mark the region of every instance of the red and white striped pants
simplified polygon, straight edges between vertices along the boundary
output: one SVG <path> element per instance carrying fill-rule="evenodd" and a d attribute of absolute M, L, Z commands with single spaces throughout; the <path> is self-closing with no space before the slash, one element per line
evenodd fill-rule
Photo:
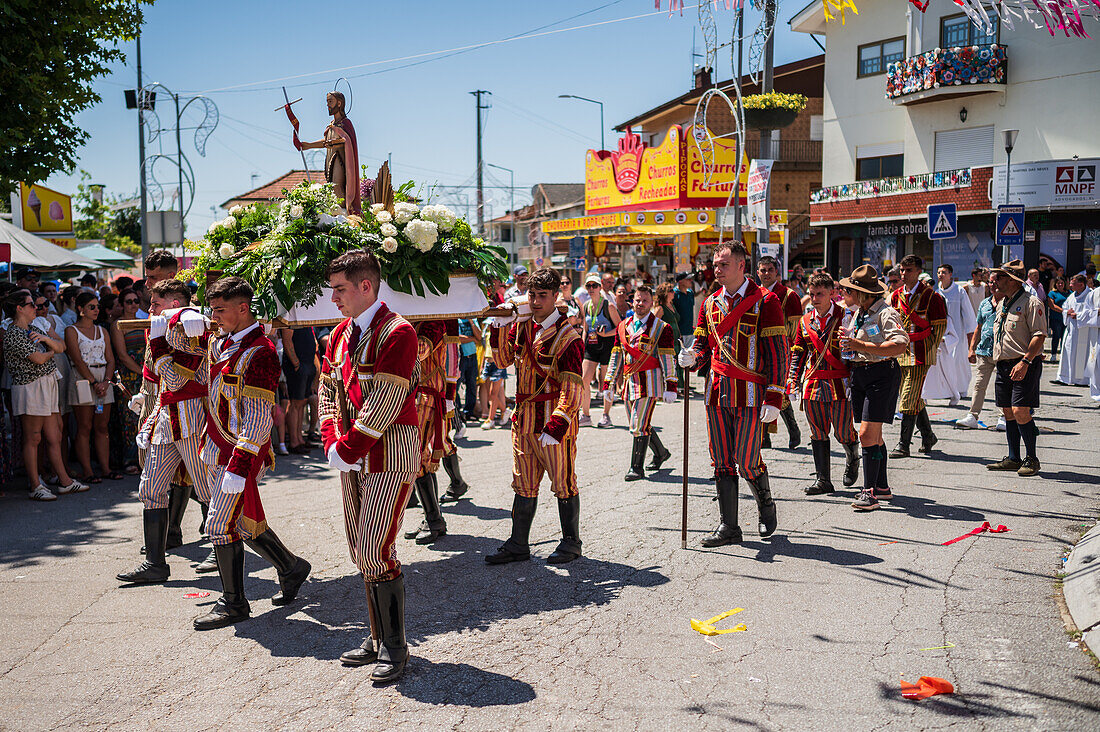
<path fill-rule="evenodd" d="M 828 440 L 831 427 L 835 433 L 836 439 L 842 444 L 848 444 L 859 440 L 854 427 L 852 408 L 849 400 L 845 398 L 827 401 L 809 400 L 802 400 L 811 432 L 811 440 Z"/>
<path fill-rule="evenodd" d="M 522 434 L 513 429 L 512 434 L 514 455 L 512 487 L 517 494 L 525 498 L 533 498 L 538 496 L 540 483 L 544 473 L 549 475 L 552 493 L 560 499 L 566 499 L 578 495 L 575 467 L 576 445 L 576 437 L 567 437 L 556 445 L 540 445 L 538 434 Z"/>
<path fill-rule="evenodd" d="M 181 462 L 185 467 L 194 485 L 197 497 L 204 503 L 209 503 L 210 496 L 208 475 L 209 467 L 200 459 L 205 436 L 200 433 L 177 441 L 165 444 L 150 444 L 146 452 L 144 465 L 139 484 L 139 498 L 148 510 L 168 508 L 169 502 L 169 490 Z"/>
<path fill-rule="evenodd" d="M 396 540 L 415 477 L 413 472 L 345 473 L 341 474 L 341 482 L 346 535 L 352 560 L 368 582 L 382 582 L 396 577 L 400 572 L 400 564 L 396 552 Z"/>

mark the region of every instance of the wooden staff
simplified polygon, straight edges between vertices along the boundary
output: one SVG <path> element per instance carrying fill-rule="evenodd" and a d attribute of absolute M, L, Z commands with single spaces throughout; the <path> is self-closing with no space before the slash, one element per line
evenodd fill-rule
<path fill-rule="evenodd" d="M 689 435 L 690 379 L 690 371 L 684 367 L 683 390 L 684 394 L 683 467 L 682 504 L 681 549 L 687 549 L 688 496 Z M 683 348 L 691 348 L 695 340 L 693 336 L 681 336 Z"/>

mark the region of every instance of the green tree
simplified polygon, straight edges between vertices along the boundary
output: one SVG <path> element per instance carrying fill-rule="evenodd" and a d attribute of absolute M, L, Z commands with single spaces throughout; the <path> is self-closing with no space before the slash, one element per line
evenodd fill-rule
<path fill-rule="evenodd" d="M 41 182 L 57 171 L 70 171 L 75 165 L 77 151 L 90 136 L 75 124 L 76 115 L 102 100 L 92 88 L 92 82 L 109 72 L 109 64 L 126 60 L 118 43 L 134 39 L 143 17 L 138 3 L 151 4 L 152 0 L 60 0 L 51 3 L 38 0 L 1 0 L 0 9 L 0 85 L 0 171 L 0 195 L 6 197 L 19 181 Z"/>
<path fill-rule="evenodd" d="M 74 197 L 74 231 L 78 239 L 104 239 L 108 248 L 134 256 L 140 254 L 141 249 L 140 244 L 135 242 L 140 241 L 140 222 L 137 208 L 127 208 L 112 212 L 111 205 L 124 199 L 116 197 L 103 196 L 103 201 L 97 200 L 93 193 L 93 187 L 87 184 L 91 177 L 86 171 L 80 170 L 81 179 Z"/>

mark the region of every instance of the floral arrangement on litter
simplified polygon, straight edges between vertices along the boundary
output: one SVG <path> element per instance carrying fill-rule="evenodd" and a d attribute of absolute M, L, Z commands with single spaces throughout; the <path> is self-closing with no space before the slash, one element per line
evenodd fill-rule
<path fill-rule="evenodd" d="M 931 89 L 968 84 L 1001 84 L 1005 83 L 1006 59 L 1006 48 L 998 44 L 986 46 L 968 46 L 936 49 L 887 65 L 886 98 L 890 99 Z"/>
<path fill-rule="evenodd" d="M 330 185 L 304 183 L 283 192 L 286 199 L 276 204 L 231 207 L 227 217 L 211 225 L 203 240 L 187 244 L 198 253 L 191 269 L 180 272 L 179 279 L 197 281 L 201 300 L 211 272 L 242 277 L 252 285 L 256 293 L 254 308 L 261 317 L 274 318 L 296 305 L 312 306 L 327 283 L 325 273 L 329 262 L 345 252 L 358 248 L 370 249 L 378 259 L 383 279 L 393 290 L 407 294 L 446 294 L 450 286 L 450 275 L 462 272 L 474 274 L 485 289 L 496 279 L 507 278 L 506 250 L 475 237 L 468 223 L 445 206 L 434 204 L 421 206 L 407 196 L 414 185 L 411 181 L 395 191 L 392 210 L 377 202 L 359 216 L 343 214 Z"/>

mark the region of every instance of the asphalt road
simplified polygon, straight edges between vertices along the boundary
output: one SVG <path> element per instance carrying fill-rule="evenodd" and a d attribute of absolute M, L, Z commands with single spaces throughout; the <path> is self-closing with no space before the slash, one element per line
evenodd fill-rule
<path fill-rule="evenodd" d="M 536 558 L 526 563 L 489 568 L 483 561 L 509 531 L 510 449 L 508 432 L 474 429 L 460 442 L 471 499 L 447 510 L 450 534 L 429 548 L 399 540 L 408 589 L 407 624 L 413 659 L 406 678 L 391 687 L 373 688 L 366 669 L 344 669 L 336 659 L 366 633 L 363 585 L 347 555 L 335 476 L 315 461 L 285 457 L 261 487 L 269 520 L 290 548 L 311 560 L 315 573 L 294 606 L 273 608 L 274 569 L 250 553 L 246 565 L 254 618 L 235 627 L 197 634 L 190 623 L 219 593 L 216 575 L 196 576 L 189 566 L 208 551 L 196 542 L 199 513 L 192 507 L 184 523 L 189 544 L 171 554 L 172 578 L 165 586 L 120 588 L 113 575 L 139 562 L 140 510 L 133 479 L 41 505 L 10 491 L 0 502 L 0 728 L 14 730 L 92 729 L 243 730 L 358 728 L 577 729 L 1086 729 L 1100 725 L 1100 673 L 1064 630 L 1055 587 L 1065 552 L 1098 509 L 1095 442 L 1100 416 L 1080 389 L 1047 387 L 1040 416 L 1042 479 L 988 473 L 983 465 L 1004 455 L 1003 434 L 939 428 L 940 451 L 890 463 L 896 499 L 880 511 L 860 515 L 849 509 L 852 491 L 807 500 L 801 491 L 812 468 L 808 446 L 767 451 L 781 529 L 769 542 L 757 537 L 755 508 L 742 497 L 743 546 L 704 550 L 697 540 L 716 523 L 701 401 L 691 402 L 689 549 L 680 549 L 681 465 L 643 482 L 624 483 L 630 445 L 621 405 L 614 409 L 615 429 L 583 429 L 578 460 L 585 558 L 559 569 L 543 563 L 559 535 L 555 504 L 545 489 L 532 536 Z M 899 681 L 942 676 L 955 684 L 956 694 L 915 702 L 901 698 Z M 683 404 L 658 408 L 655 420 L 677 457 L 682 454 Z M 745 609 L 720 625 L 745 624 L 747 631 L 706 638 L 688 625 L 737 607 Z M 985 522 L 1007 525 L 1012 531 L 941 544 Z M 963 408 L 931 407 L 934 421 L 962 416 Z M 839 485 L 841 452 L 836 448 L 833 471 Z M 775 444 L 787 444 L 782 425 Z"/>

